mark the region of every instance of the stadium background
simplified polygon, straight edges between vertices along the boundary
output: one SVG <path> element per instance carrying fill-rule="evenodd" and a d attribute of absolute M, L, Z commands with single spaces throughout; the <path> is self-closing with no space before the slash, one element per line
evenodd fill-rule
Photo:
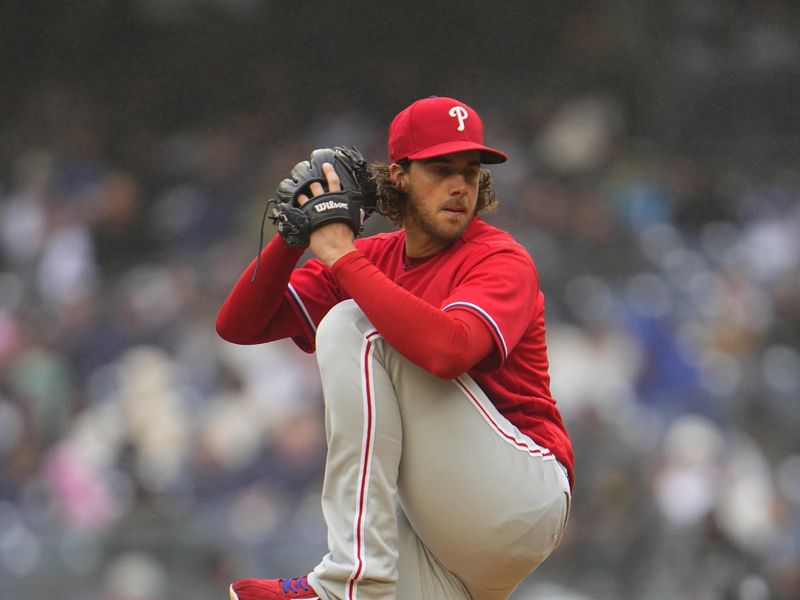
<path fill-rule="evenodd" d="M 0 599 L 121 600 L 221 599 L 232 576 L 299 576 L 315 565 L 325 546 L 318 499 L 324 442 L 314 360 L 287 344 L 242 348 L 223 343 L 214 334 L 215 313 L 242 268 L 256 253 L 262 205 L 280 179 L 315 146 L 356 143 L 371 158 L 385 159 L 385 128 L 392 115 L 418 97 L 434 94 L 460 97 L 482 112 L 489 143 L 510 152 L 511 161 L 493 170 L 502 208 L 488 219 L 512 231 L 536 258 L 547 299 L 553 385 L 575 442 L 578 481 L 571 525 L 559 551 L 517 592 L 519 600 L 788 600 L 800 597 L 800 9 L 792 0 L 441 2 L 281 2 L 266 0 L 31 0 L 0 5 Z"/>

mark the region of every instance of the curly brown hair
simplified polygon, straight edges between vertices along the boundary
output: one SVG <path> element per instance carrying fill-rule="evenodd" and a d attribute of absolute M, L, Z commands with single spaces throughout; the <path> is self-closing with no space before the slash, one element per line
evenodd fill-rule
<path fill-rule="evenodd" d="M 407 193 L 398 189 L 391 180 L 389 173 L 389 164 L 383 163 L 371 163 L 370 169 L 377 185 L 378 198 L 377 203 L 377 211 L 397 226 L 401 226 L 404 218 L 407 200 Z M 477 204 L 477 211 L 491 212 L 497 208 L 498 202 L 492 184 L 492 176 L 489 170 L 480 168 Z M 410 168 L 411 161 L 405 160 L 397 162 L 406 170 Z"/>

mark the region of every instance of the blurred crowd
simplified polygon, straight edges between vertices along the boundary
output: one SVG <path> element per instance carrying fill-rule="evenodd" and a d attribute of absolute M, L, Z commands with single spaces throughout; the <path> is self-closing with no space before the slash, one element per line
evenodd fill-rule
<path fill-rule="evenodd" d="M 246 348 L 225 343 L 213 331 L 216 312 L 241 271 L 257 253 L 262 207 L 277 183 L 314 147 L 355 143 L 370 159 L 385 160 L 386 117 L 427 92 L 462 97 L 483 114 L 489 143 L 510 153 L 511 161 L 492 170 L 501 208 L 484 218 L 512 232 L 535 258 L 546 298 L 552 386 L 576 447 L 576 484 L 571 523 L 560 548 L 516 593 L 519 600 L 789 600 L 800 597 L 800 119 L 792 90 L 800 89 L 800 29 L 789 3 L 686 2 L 675 3 L 657 36 L 613 26 L 650 21 L 624 12 L 621 1 L 572 21 L 559 42 L 560 70 L 550 86 L 521 85 L 498 96 L 448 80 L 453 91 L 410 86 L 408 99 L 382 88 L 372 111 L 364 100 L 306 112 L 289 97 L 258 110 L 237 106 L 169 127 L 73 83 L 62 79 L 27 89 L 16 119 L 4 121 L 0 139 L 0 599 L 151 600 L 224 598 L 231 577 L 301 575 L 314 566 L 327 547 L 319 503 L 325 444 L 316 362 L 288 342 Z M 380 216 L 371 218 L 367 233 L 391 228 Z M 154 93 L 146 87 L 137 91 L 143 103 Z"/>

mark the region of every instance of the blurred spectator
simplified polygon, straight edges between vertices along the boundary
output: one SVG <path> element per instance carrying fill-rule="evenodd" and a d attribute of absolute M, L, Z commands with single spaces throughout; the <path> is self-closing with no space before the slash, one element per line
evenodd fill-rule
<path fill-rule="evenodd" d="M 409 5 L 400 29 L 381 3 L 355 3 L 342 29 L 340 5 L 308 7 L 246 1 L 133 1 L 125 3 L 18 4 L 5 8 L 0 110 L 0 598 L 102 600 L 210 599 L 225 597 L 227 580 L 245 573 L 295 573 L 311 567 L 325 545 L 318 498 L 325 443 L 321 395 L 313 360 L 288 342 L 262 347 L 239 347 L 221 342 L 212 330 L 215 313 L 242 266 L 256 255 L 261 211 L 276 183 L 315 145 L 352 144 L 382 160 L 385 140 L 370 132 L 398 106 L 398 97 L 452 92 L 485 104 L 515 159 L 493 173 L 502 208 L 489 217 L 513 232 L 535 256 L 548 308 L 552 384 L 576 444 L 576 493 L 571 523 L 560 548 L 515 596 L 521 600 L 791 600 L 800 597 L 800 189 L 796 156 L 800 134 L 796 93 L 800 80 L 800 13 L 788 0 L 753 3 L 718 1 L 563 3 L 548 8 L 515 1 L 506 7 Z M 431 31 L 437 47 L 408 47 L 408 31 Z M 390 227 L 374 216 L 367 231 Z"/>

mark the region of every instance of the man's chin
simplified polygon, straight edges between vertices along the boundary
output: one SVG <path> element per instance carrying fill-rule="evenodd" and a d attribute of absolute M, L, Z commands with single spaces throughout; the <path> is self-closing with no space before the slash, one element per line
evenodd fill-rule
<path fill-rule="evenodd" d="M 466 230 L 471 220 L 465 218 L 464 220 L 453 223 L 448 223 L 448 224 L 437 228 L 436 235 L 441 241 L 452 242 L 460 238 Z"/>

